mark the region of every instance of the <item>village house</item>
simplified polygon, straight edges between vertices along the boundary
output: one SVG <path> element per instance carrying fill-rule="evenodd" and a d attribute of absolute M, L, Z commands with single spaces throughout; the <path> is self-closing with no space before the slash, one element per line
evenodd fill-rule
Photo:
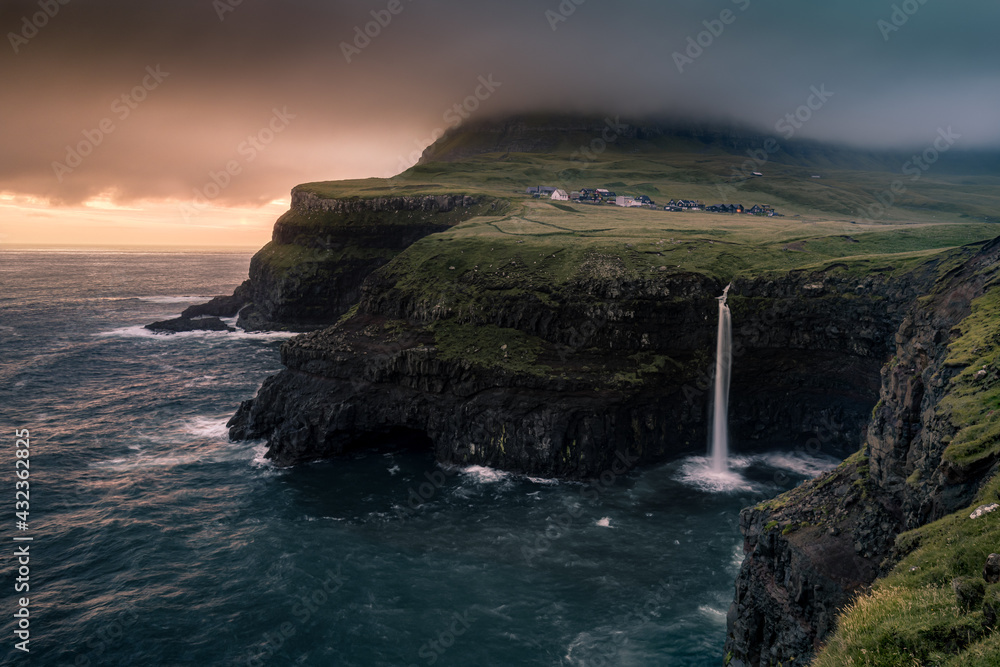
<path fill-rule="evenodd" d="M 526 192 L 536 198 L 547 195 L 550 199 L 558 201 L 572 201 L 588 204 L 609 204 L 627 208 L 658 208 L 653 200 L 648 195 L 619 195 L 605 188 L 583 188 L 578 191 L 568 192 L 562 189 L 546 186 L 527 187 Z M 703 211 L 722 214 L 764 216 L 769 217 L 780 216 L 773 207 L 765 204 L 756 204 L 747 209 L 741 204 L 716 204 L 707 206 L 696 200 L 671 199 L 662 209 L 670 212 Z"/>
<path fill-rule="evenodd" d="M 526 194 L 533 195 L 551 195 L 557 188 L 549 186 L 536 186 L 527 188 Z"/>
<path fill-rule="evenodd" d="M 747 209 L 741 204 L 732 205 L 720 204 L 710 206 L 705 209 L 706 211 L 716 213 L 741 214 L 771 217 L 781 215 L 776 212 L 774 208 L 768 205 L 755 204 L 752 208 Z"/>

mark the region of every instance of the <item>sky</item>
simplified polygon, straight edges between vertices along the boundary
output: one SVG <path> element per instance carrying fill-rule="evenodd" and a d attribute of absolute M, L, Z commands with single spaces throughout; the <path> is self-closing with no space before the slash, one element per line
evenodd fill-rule
<path fill-rule="evenodd" d="M 434 137 L 468 119 L 534 111 L 670 115 L 748 124 L 772 132 L 787 114 L 809 115 L 796 136 L 878 147 L 925 147 L 941 128 L 953 127 L 964 148 L 1000 147 L 1000 39 L 1000 4 L 993 0 L 843 0 L 837 3 L 784 0 L 489 0 L 337 0 L 170 0 L 5 0 L 0 5 L 0 110 L 0 244 L 144 244 L 258 246 L 269 240 L 272 223 L 287 207 L 291 188 L 302 182 L 392 176 L 413 163 Z"/>

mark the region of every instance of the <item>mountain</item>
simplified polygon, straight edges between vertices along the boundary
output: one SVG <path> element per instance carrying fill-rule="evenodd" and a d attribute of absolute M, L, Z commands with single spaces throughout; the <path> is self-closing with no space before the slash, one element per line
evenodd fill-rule
<path fill-rule="evenodd" d="M 931 132 L 926 145 L 906 150 L 875 150 L 794 138 L 795 126 L 785 123 L 788 133 L 766 132 L 742 126 L 649 119 L 629 119 L 618 116 L 592 117 L 535 115 L 467 123 L 445 134 L 425 151 L 416 167 L 399 178 L 434 179 L 476 171 L 470 182 L 498 186 L 545 178 L 568 189 L 578 189 L 580 180 L 596 182 L 592 187 L 611 184 L 669 194 L 691 190 L 707 202 L 762 197 L 853 217 L 873 217 L 869 209 L 892 196 L 892 207 L 907 215 L 939 211 L 997 221 L 997 188 L 1000 184 L 1000 152 L 962 150 L 960 136 L 945 128 Z M 893 192 L 893 182 L 901 181 L 904 192 Z M 767 178 L 753 178 L 753 172 L 763 172 Z M 503 165 L 504 180 L 497 171 Z M 708 185 L 713 189 L 692 188 Z"/>
<path fill-rule="evenodd" d="M 309 331 L 282 346 L 283 371 L 268 380 L 229 422 L 233 439 L 266 438 L 269 458 L 284 466 L 337 455 L 401 436 L 430 449 L 442 464 L 480 465 L 544 476 L 592 479 L 624 459 L 646 465 L 705 450 L 718 294 L 729 287 L 735 355 L 730 402 L 731 436 L 741 452 L 792 443 L 846 459 L 841 468 L 741 515 L 746 554 L 729 620 L 730 665 L 769 665 L 816 658 L 821 665 L 864 663 L 865 655 L 910 656 L 925 663 L 988 664 L 999 648 L 995 627 L 1000 591 L 982 569 L 1000 534 L 1000 512 L 973 511 L 1000 499 L 997 354 L 999 229 L 992 221 L 1000 196 L 991 155 L 947 151 L 916 180 L 901 181 L 910 153 L 887 153 L 776 138 L 743 129 L 585 118 L 535 116 L 469 123 L 443 136 L 415 166 L 395 178 L 303 184 L 293 191 L 291 210 L 276 222 L 273 239 L 251 261 L 250 280 L 233 296 L 193 310 L 191 315 L 240 315 L 241 326 Z M 540 185 L 572 190 L 601 187 L 651 198 L 770 204 L 781 217 L 655 210 L 534 198 L 525 189 Z"/>

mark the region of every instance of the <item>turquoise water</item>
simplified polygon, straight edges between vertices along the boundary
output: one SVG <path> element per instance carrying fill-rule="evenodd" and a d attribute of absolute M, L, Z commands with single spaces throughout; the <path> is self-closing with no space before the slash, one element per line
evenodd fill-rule
<path fill-rule="evenodd" d="M 14 429 L 31 430 L 31 516 L 29 532 L 15 531 L 12 505 L 0 537 L 12 554 L 14 535 L 31 535 L 31 665 L 720 665 L 726 614 L 742 554 L 737 519 L 740 508 L 778 491 L 833 463 L 792 454 L 759 454 L 733 460 L 736 481 L 716 489 L 704 459 L 685 458 L 644 469 L 621 467 L 593 484 L 527 478 L 483 468 L 443 469 L 426 450 L 401 442 L 347 458 L 278 470 L 262 459 L 262 443 L 229 443 L 224 425 L 241 400 L 251 397 L 266 376 L 280 369 L 278 347 L 287 336 L 210 333 L 152 335 L 140 325 L 177 314 L 185 306 L 231 290 L 246 276 L 249 254 L 50 252 L 0 252 L 0 427 L 8 453 L 14 450 Z M 29 664 L 13 649 L 14 571 L 10 557 L 4 560 L 4 664 Z M 4 464 L 13 488 L 13 456 Z"/>

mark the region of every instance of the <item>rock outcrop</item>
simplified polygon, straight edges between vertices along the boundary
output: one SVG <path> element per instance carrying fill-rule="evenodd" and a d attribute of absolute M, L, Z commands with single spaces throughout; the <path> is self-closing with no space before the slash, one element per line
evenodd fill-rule
<path fill-rule="evenodd" d="M 401 436 L 428 445 L 442 463 L 483 465 L 541 476 L 584 478 L 598 475 L 623 457 L 642 465 L 704 450 L 715 331 L 716 298 L 725 285 L 717 276 L 622 260 L 621 253 L 594 250 L 547 282 L 515 251 L 497 269 L 491 247 L 461 246 L 477 257 L 468 264 L 440 256 L 429 237 L 473 216 L 503 212 L 505 203 L 462 195 L 418 195 L 365 199 L 328 199 L 306 186 L 294 192 L 292 209 L 276 223 L 272 241 L 251 260 L 250 279 L 231 297 L 217 299 L 192 312 L 221 315 L 238 306 L 241 327 L 308 331 L 281 346 L 284 371 L 266 380 L 255 398 L 244 402 L 229 423 L 233 439 L 267 439 L 267 456 L 282 466 L 336 455 Z M 808 658 L 831 631 L 843 605 L 894 564 L 896 535 L 945 515 L 971 500 L 997 461 L 984 458 L 962 464 L 942 455 L 956 429 L 939 405 L 956 370 L 946 363 L 953 332 L 994 279 L 1000 243 L 991 241 L 932 256 L 905 272 L 860 270 L 847 264 L 737 278 L 730 288 L 735 358 L 730 403 L 732 438 L 746 447 L 789 444 L 842 457 L 865 448 L 840 469 L 740 515 L 746 553 L 729 616 L 728 654 L 733 665 L 768 665 Z"/>
<path fill-rule="evenodd" d="M 189 319 L 203 316 L 226 317 L 233 317 L 238 315 L 239 311 L 249 304 L 252 298 L 251 293 L 251 285 L 249 281 L 245 281 L 229 296 L 218 296 L 206 303 L 190 306 L 182 312 L 181 317 Z"/>
<path fill-rule="evenodd" d="M 272 330 L 309 331 L 331 325 L 360 299 L 362 282 L 372 273 L 420 238 L 442 231 L 476 215 L 504 210 L 505 203 L 487 197 L 458 194 L 432 195 L 406 195 L 370 198 L 328 198 L 311 191 L 307 185 L 293 189 L 290 210 L 276 222 L 270 242 L 250 260 L 249 278 L 232 295 L 217 297 L 208 303 L 189 307 L 181 317 L 188 318 L 204 315 L 230 317 L 239 314 L 237 326 L 250 331 Z"/>
<path fill-rule="evenodd" d="M 268 456 L 282 465 L 336 455 L 393 432 L 418 433 L 432 444 L 441 462 L 486 465 L 540 475 L 578 477 L 600 474 L 620 454 L 648 463 L 703 450 L 715 330 L 716 296 L 724 286 L 705 275 L 681 273 L 613 277 L 583 269 L 568 284 L 553 287 L 551 301 L 500 292 L 478 300 L 475 282 L 442 296 L 400 290 L 392 272 L 378 271 L 367 282 L 357 311 L 337 326 L 295 338 L 282 347 L 283 372 L 267 380 L 254 400 L 246 401 L 230 423 L 235 439 L 268 438 Z M 730 292 L 737 360 L 732 381 L 732 433 L 740 443 L 817 443 L 830 454 L 846 454 L 858 439 L 876 398 L 879 372 L 906 308 L 929 277 L 918 272 L 900 280 L 836 270 L 736 281 Z M 454 328 L 484 332 L 464 354 L 449 353 Z M 527 364 L 512 363 L 531 353 Z"/>
<path fill-rule="evenodd" d="M 229 424 L 233 439 L 268 439 L 267 456 L 282 466 L 334 456 L 390 438 L 409 437 L 428 445 L 442 463 L 483 465 L 538 475 L 580 478 L 601 474 L 621 455 L 642 465 L 704 450 L 716 301 L 724 285 L 707 275 L 667 271 L 638 275 L 584 266 L 565 283 L 530 293 L 489 290 L 483 278 L 467 272 L 435 290 L 408 289 L 390 264 L 367 276 L 356 308 L 335 325 L 294 338 L 281 347 L 285 370 L 266 381 L 255 398 L 244 402 Z M 945 363 L 951 333 L 989 282 L 1000 242 L 945 253 L 902 275 L 860 274 L 844 266 L 736 279 L 730 291 L 736 361 L 730 390 L 733 439 L 765 447 L 780 442 L 844 457 L 865 441 L 866 451 L 836 471 L 741 515 L 746 554 L 730 615 L 727 649 L 734 665 L 769 665 L 810 656 L 834 627 L 838 613 L 851 598 L 892 565 L 895 535 L 954 510 L 975 495 L 986 469 L 958 470 L 941 457 L 951 427 L 935 409 L 953 372 Z"/>
<path fill-rule="evenodd" d="M 191 318 L 182 316 L 174 319 L 156 322 L 146 325 L 145 328 L 156 332 L 167 333 L 174 333 L 200 331 L 222 331 L 231 332 L 236 330 L 217 317 L 197 317 Z"/>
<path fill-rule="evenodd" d="M 894 337 L 895 354 L 882 369 L 880 399 L 873 411 L 862 451 L 848 464 L 781 497 L 741 513 L 746 555 L 736 586 L 736 596 L 729 613 L 729 635 L 726 647 L 732 666 L 788 664 L 794 657 L 797 664 L 811 656 L 834 626 L 836 615 L 851 599 L 895 563 L 895 537 L 902 531 L 922 526 L 970 503 L 996 461 L 991 458 L 964 469 L 942 457 L 957 428 L 940 406 L 951 380 L 961 370 L 946 363 L 956 327 L 970 312 L 971 304 L 996 279 L 1000 240 L 964 249 L 967 259 L 945 273 L 908 309 Z"/>

